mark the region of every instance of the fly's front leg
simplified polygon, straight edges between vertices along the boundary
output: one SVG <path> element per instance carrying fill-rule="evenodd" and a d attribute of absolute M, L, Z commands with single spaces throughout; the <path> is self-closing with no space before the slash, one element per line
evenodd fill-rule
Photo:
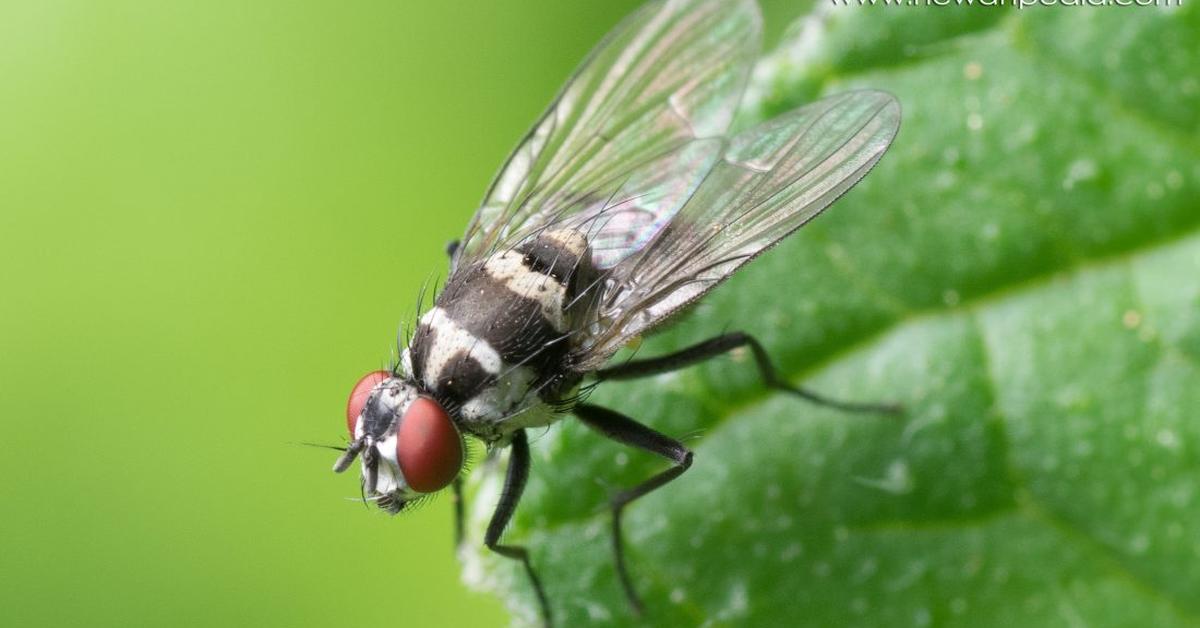
<path fill-rule="evenodd" d="M 537 596 L 543 621 L 547 627 L 553 624 L 548 603 L 541 582 L 531 564 L 527 550 L 524 546 L 499 544 L 499 539 L 514 513 L 528 478 L 530 459 L 527 437 L 524 430 L 518 430 L 513 435 L 510 452 L 510 460 L 504 485 L 499 501 L 485 533 L 484 543 L 487 548 L 505 557 L 521 561 Z"/>
<path fill-rule="evenodd" d="M 454 479 L 452 484 L 453 492 L 454 515 L 455 529 L 455 550 L 456 554 L 463 545 L 465 539 L 464 516 L 465 505 L 463 491 L 462 481 L 461 476 Z"/>
<path fill-rule="evenodd" d="M 574 414 L 587 425 L 613 440 L 662 456 L 673 463 L 672 467 L 655 475 L 630 489 L 619 492 L 611 498 L 613 550 L 617 574 L 627 597 L 636 613 L 642 614 L 643 605 L 630 579 L 625 559 L 621 519 L 625 506 L 637 499 L 663 486 L 681 475 L 692 465 L 693 453 L 681 443 L 612 410 L 588 404 L 580 404 L 573 409 Z"/>
<path fill-rule="evenodd" d="M 749 347 L 755 359 L 756 365 L 765 384 L 770 388 L 797 396 L 816 404 L 851 412 L 898 414 L 902 409 L 899 405 L 887 403 L 860 403 L 835 400 L 791 384 L 780 377 L 761 343 L 751 336 L 742 332 L 733 332 L 718 336 L 664 356 L 631 361 L 599 370 L 596 375 L 599 380 L 616 380 L 640 378 L 678 370 L 699 363 L 741 347 Z"/>

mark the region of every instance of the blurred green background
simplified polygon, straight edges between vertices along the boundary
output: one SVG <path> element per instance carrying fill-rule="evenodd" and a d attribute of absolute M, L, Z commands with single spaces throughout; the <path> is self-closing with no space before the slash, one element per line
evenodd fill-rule
<path fill-rule="evenodd" d="M 357 479 L 329 472 L 335 453 L 301 446 L 301 442 L 341 443 L 345 394 L 360 374 L 387 363 L 399 323 L 411 317 L 421 282 L 445 272 L 444 243 L 460 234 L 498 165 L 585 53 L 637 1 L 484 3 L 304 2 L 88 2 L 74 0 L 0 3 L 0 412 L 3 416 L 3 528 L 0 609 L 7 625 L 335 625 L 386 622 L 408 626 L 506 624 L 500 602 L 462 587 L 452 550 L 448 499 L 393 519 L 357 504 Z M 778 0 L 764 7 L 775 34 L 801 6 Z"/>

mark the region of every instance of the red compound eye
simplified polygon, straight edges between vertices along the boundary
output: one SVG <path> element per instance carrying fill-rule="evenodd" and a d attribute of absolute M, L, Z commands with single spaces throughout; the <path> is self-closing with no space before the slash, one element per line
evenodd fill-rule
<path fill-rule="evenodd" d="M 380 382 L 387 379 L 392 375 L 387 371 L 380 370 L 368 373 L 357 382 L 352 390 L 347 403 L 347 412 L 346 421 L 350 436 L 354 438 L 357 422 L 372 389 Z"/>
<path fill-rule="evenodd" d="M 450 484 L 462 468 L 464 456 L 462 439 L 453 422 L 439 403 L 427 397 L 419 397 L 410 404 L 401 421 L 397 437 L 396 454 L 400 468 L 409 487 L 419 492 L 426 493 L 436 492 Z"/>

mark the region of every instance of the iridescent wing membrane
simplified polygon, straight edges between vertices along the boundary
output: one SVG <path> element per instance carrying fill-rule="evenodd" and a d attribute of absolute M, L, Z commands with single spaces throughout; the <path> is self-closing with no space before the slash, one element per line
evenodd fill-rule
<path fill-rule="evenodd" d="M 586 225 L 594 250 L 607 251 L 599 261 L 609 267 L 621 259 L 621 252 L 645 243 L 680 207 L 719 155 L 719 139 L 727 130 L 760 47 L 761 20 L 755 2 L 728 0 L 668 0 L 650 3 L 628 17 L 595 48 L 505 164 L 468 227 L 455 259 L 454 268 L 510 246 L 549 227 Z"/>
<path fill-rule="evenodd" d="M 609 271 L 601 301 L 598 319 L 578 364 L 581 371 L 598 368 L 630 339 L 644 333 L 682 307 L 703 295 L 747 262 L 805 224 L 861 179 L 884 154 L 899 128 L 900 106 L 892 95 L 877 91 L 853 91 L 818 101 L 751 128 L 732 138 L 721 157 L 690 197 L 656 236 Z"/>
<path fill-rule="evenodd" d="M 743 264 L 808 221 L 859 180 L 882 155 L 899 127 L 899 104 L 888 94 L 871 91 L 850 92 L 808 105 L 729 138 L 724 138 L 759 48 L 760 19 L 756 3 L 725 0 L 666 0 L 649 4 L 625 20 L 591 54 L 506 163 L 471 222 L 455 258 L 454 267 L 474 263 L 549 229 L 570 228 L 584 232 L 592 249 L 592 264 L 603 271 L 596 321 L 581 332 L 574 366 L 582 372 L 599 368 L 628 340 L 645 332 L 722 281 Z"/>

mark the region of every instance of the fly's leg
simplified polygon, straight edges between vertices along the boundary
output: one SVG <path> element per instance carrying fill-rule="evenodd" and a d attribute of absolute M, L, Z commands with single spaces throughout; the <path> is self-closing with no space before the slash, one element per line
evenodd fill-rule
<path fill-rule="evenodd" d="M 858 403 L 831 399 L 801 387 L 795 386 L 780 378 L 765 349 L 755 338 L 742 332 L 733 332 L 718 336 L 664 356 L 631 361 L 598 370 L 596 375 L 599 380 L 619 380 L 640 378 L 678 370 L 696 364 L 741 347 L 750 347 L 759 371 L 767 387 L 800 397 L 815 404 L 850 412 L 897 414 L 902 410 L 900 405 L 888 403 Z"/>
<path fill-rule="evenodd" d="M 464 516 L 465 505 L 464 501 L 462 481 L 461 477 L 456 477 L 452 484 L 453 494 L 455 533 L 455 551 L 457 552 L 462 546 L 465 539 Z"/>
<path fill-rule="evenodd" d="M 542 617 L 546 626 L 553 625 L 548 603 L 540 580 L 534 570 L 525 547 L 516 545 L 500 545 L 499 539 L 514 513 L 528 478 L 530 463 L 530 457 L 527 438 L 524 429 L 514 432 L 511 445 L 509 465 L 504 485 L 499 501 L 486 530 L 484 543 L 487 548 L 507 558 L 521 561 L 538 599 Z"/>
<path fill-rule="evenodd" d="M 573 413 L 587 425 L 612 440 L 656 454 L 672 462 L 673 466 L 628 489 L 615 494 L 611 500 L 613 549 L 617 574 L 629 602 L 639 616 L 643 611 L 643 605 L 630 579 L 625 558 L 621 519 L 624 508 L 633 501 L 663 486 L 683 474 L 692 465 L 693 453 L 681 443 L 614 411 L 602 407 L 581 403 L 573 409 Z"/>
<path fill-rule="evenodd" d="M 460 240 L 452 240 L 446 244 L 445 250 L 448 257 L 453 260 L 460 246 Z"/>

